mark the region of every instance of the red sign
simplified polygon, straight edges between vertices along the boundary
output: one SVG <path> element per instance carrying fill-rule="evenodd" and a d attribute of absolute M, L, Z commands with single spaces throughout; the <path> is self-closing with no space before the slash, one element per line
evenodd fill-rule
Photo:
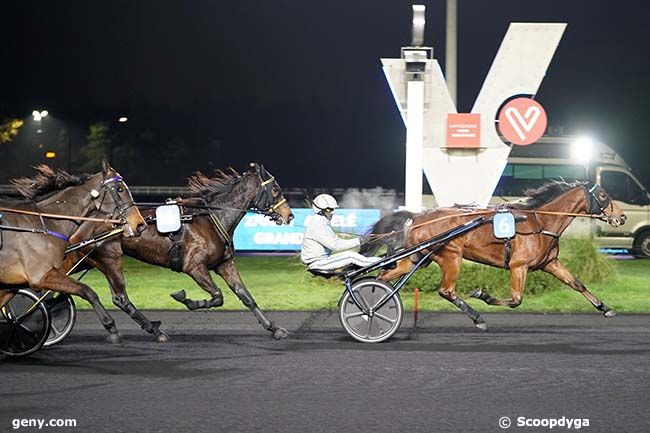
<path fill-rule="evenodd" d="M 476 148 L 480 147 L 480 114 L 460 113 L 449 113 L 447 116 L 447 147 L 452 148 Z"/>
<path fill-rule="evenodd" d="M 544 109 L 538 102 L 531 98 L 523 97 L 519 97 L 509 101 L 500 111 L 498 127 L 500 132 L 507 141 L 517 145 L 528 145 L 534 143 L 543 135 L 547 128 L 547 116 Z"/>

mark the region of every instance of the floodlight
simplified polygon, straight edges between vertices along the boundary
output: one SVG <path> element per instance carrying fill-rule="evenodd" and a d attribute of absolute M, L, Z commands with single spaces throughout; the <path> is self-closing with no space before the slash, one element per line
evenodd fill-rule
<path fill-rule="evenodd" d="M 413 12 L 412 29 L 412 46 L 422 46 L 424 41 L 425 14 L 425 5 L 412 5 Z"/>
<path fill-rule="evenodd" d="M 592 159 L 594 143 L 592 137 L 578 137 L 572 142 L 571 147 L 571 158 L 575 161 L 581 164 L 587 164 Z"/>

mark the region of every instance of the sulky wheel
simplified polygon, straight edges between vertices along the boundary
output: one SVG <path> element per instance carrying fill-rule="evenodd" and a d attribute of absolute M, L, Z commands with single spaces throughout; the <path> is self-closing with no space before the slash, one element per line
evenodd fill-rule
<path fill-rule="evenodd" d="M 399 329 L 403 316 L 403 309 L 401 300 L 398 293 L 393 296 L 380 308 L 369 315 L 360 310 L 346 289 L 339 303 L 339 317 L 342 325 L 347 333 L 355 340 L 366 343 L 377 343 L 387 340 Z M 373 279 L 363 279 L 353 284 L 351 288 L 357 299 L 366 311 L 376 308 L 379 301 L 393 290 L 392 285 Z"/>
<path fill-rule="evenodd" d="M 47 347 L 59 343 L 71 333 L 76 321 L 76 307 L 73 299 L 69 294 L 55 293 L 51 293 L 45 298 L 45 303 L 49 313 L 51 320 L 50 332 L 44 346 Z"/>
<path fill-rule="evenodd" d="M 20 289 L 11 300 L 0 311 L 0 353 L 11 356 L 26 356 L 36 351 L 42 347 L 46 340 L 50 330 L 50 317 L 47 309 L 43 302 L 36 304 L 39 297 L 29 290 Z"/>

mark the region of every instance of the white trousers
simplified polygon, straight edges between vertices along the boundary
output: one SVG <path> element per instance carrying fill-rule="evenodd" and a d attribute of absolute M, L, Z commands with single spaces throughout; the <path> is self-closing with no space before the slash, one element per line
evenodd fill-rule
<path fill-rule="evenodd" d="M 352 251 L 347 251 L 338 253 L 322 259 L 317 260 L 309 264 L 308 269 L 331 270 L 342 268 L 352 264 L 360 267 L 364 267 L 372 264 L 380 260 L 380 257 L 367 257 Z"/>

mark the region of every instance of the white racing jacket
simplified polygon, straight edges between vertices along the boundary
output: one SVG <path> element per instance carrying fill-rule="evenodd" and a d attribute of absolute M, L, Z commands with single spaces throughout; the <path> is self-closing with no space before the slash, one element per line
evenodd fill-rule
<path fill-rule="evenodd" d="M 311 220 L 304 233 L 301 252 L 301 260 L 307 264 L 329 256 L 334 251 L 338 251 L 350 249 L 360 245 L 360 241 L 358 238 L 350 239 L 343 239 L 337 236 L 331 227 L 330 222 L 325 216 L 319 215 L 314 215 Z"/>

